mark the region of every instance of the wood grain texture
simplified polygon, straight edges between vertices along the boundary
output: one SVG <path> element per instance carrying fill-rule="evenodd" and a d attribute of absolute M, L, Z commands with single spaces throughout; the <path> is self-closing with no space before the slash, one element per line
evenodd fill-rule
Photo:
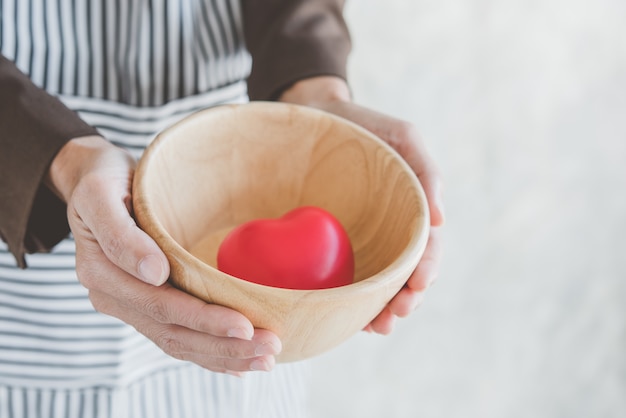
<path fill-rule="evenodd" d="M 416 177 L 402 159 L 381 140 L 354 124 L 323 112 L 292 105 L 256 102 L 250 104 L 221 106 L 199 112 L 161 133 L 146 151 L 138 166 L 133 186 L 134 209 L 138 223 L 163 249 L 171 264 L 171 283 L 208 302 L 228 306 L 246 315 L 256 327 L 272 330 L 282 339 L 283 351 L 277 361 L 295 361 L 319 354 L 343 342 L 370 322 L 405 283 L 422 255 L 428 235 L 429 217 L 424 193 Z M 251 219 L 279 217 L 291 209 L 306 205 L 319 206 L 331 212 L 347 230 L 355 252 L 356 275 L 354 284 L 337 288 L 318 290 L 293 290 L 268 287 L 235 278 L 216 270 L 216 254 L 220 241 L 230 229 Z"/>

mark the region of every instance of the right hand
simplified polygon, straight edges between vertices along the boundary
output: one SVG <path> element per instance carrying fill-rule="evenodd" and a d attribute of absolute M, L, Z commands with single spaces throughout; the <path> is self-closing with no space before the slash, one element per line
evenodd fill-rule
<path fill-rule="evenodd" d="M 62 148 L 53 161 L 48 174 L 48 185 L 68 204 L 68 219 L 76 244 L 76 269 L 79 281 L 89 290 L 89 297 L 96 310 L 115 317 L 134 327 L 172 357 L 193 362 L 209 370 L 239 375 L 242 371 L 257 370 L 271 370 L 275 363 L 274 355 L 280 353 L 281 343 L 276 335 L 266 330 L 256 329 L 246 317 L 232 309 L 207 303 L 169 285 L 166 281 L 169 275 L 169 265 L 165 256 L 155 242 L 137 226 L 132 217 L 131 183 L 136 163 L 128 153 L 97 136 L 72 139 Z"/>

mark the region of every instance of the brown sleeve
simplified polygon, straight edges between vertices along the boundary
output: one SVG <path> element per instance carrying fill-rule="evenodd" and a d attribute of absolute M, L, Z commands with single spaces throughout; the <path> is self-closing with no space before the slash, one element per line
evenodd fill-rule
<path fill-rule="evenodd" d="M 252 56 L 253 61 L 251 74 L 248 81 L 248 93 L 251 100 L 273 100 L 278 98 L 283 91 L 298 80 L 319 75 L 334 75 L 346 79 L 346 65 L 351 46 L 350 36 L 343 15 L 344 0 L 243 0 L 243 20 L 246 45 Z"/>
<path fill-rule="evenodd" d="M 95 129 L 88 125 L 58 100 L 33 84 L 28 77 L 21 73 L 11 61 L 0 55 L 0 238 L 5 241 L 21 267 L 25 267 L 24 253 L 29 252 L 44 251 L 48 250 L 67 235 L 69 231 L 64 203 L 42 183 L 48 168 L 55 155 L 66 142 L 73 138 L 97 133 Z"/>

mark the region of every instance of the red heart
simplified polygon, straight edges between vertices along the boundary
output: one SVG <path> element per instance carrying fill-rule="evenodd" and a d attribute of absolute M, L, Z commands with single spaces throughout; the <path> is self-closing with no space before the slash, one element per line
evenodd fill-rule
<path fill-rule="evenodd" d="M 220 246 L 217 259 L 219 270 L 236 277 L 260 284 L 276 287 L 296 289 L 317 289 L 341 286 L 352 283 L 354 274 L 354 257 L 349 238 L 343 227 L 333 215 L 320 208 L 309 206 L 295 209 L 277 219 L 262 219 L 250 221 L 235 228 L 226 237 Z"/>

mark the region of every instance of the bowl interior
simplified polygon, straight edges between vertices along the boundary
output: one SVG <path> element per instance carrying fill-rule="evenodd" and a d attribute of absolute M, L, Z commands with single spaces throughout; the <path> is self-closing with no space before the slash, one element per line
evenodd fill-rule
<path fill-rule="evenodd" d="M 360 127 L 322 112 L 289 105 L 269 103 L 253 103 L 218 107 L 200 112 L 161 133 L 145 154 L 146 166 L 141 168 L 143 198 L 154 218 L 168 235 L 186 251 L 216 269 L 217 250 L 221 240 L 231 228 L 253 219 L 278 217 L 297 206 L 312 205 L 322 207 L 337 217 L 347 231 L 355 253 L 355 282 L 375 275 L 389 267 L 423 231 L 428 216 L 421 187 L 406 165 L 386 144 Z"/>

